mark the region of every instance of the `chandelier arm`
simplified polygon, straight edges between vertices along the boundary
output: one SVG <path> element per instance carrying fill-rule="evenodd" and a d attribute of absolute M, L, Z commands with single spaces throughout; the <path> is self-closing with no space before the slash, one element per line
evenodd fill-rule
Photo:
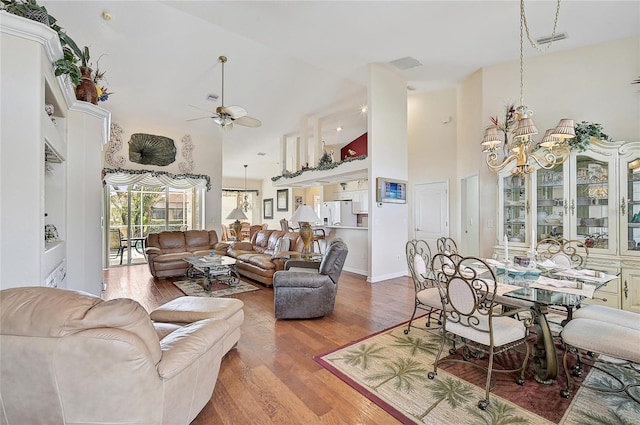
<path fill-rule="evenodd" d="M 504 159 L 503 162 L 498 164 L 498 154 L 495 152 L 489 152 L 486 157 L 486 163 L 489 169 L 494 172 L 498 173 L 505 169 L 509 164 L 517 159 L 517 155 L 511 155 Z"/>
<path fill-rule="evenodd" d="M 546 151 L 542 154 L 536 152 L 529 154 L 529 158 L 532 158 L 539 167 L 546 169 L 550 169 L 558 165 L 564 163 L 568 159 L 570 152 L 569 148 L 566 146 L 557 146 L 550 151 Z"/>
<path fill-rule="evenodd" d="M 532 47 L 541 52 L 544 52 L 550 48 L 555 38 L 560 9 L 561 0 L 557 0 L 556 14 L 555 15 L 554 24 L 550 42 L 545 48 L 541 48 L 540 45 L 531 38 L 530 31 L 527 22 L 525 12 L 524 0 L 521 0 L 521 13 L 522 21 L 526 30 L 527 37 Z"/>

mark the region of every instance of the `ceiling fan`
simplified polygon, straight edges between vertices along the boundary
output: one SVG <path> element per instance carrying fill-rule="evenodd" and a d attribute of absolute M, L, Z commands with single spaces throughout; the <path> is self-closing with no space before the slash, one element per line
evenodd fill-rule
<path fill-rule="evenodd" d="M 221 106 L 218 106 L 214 114 L 210 116 L 186 120 L 191 121 L 207 118 L 211 118 L 216 124 L 220 125 L 223 131 L 230 131 L 235 123 L 236 124 L 255 128 L 261 126 L 261 121 L 255 118 L 249 117 L 246 110 L 239 106 L 224 106 L 224 66 L 227 61 L 227 56 L 221 56 L 217 59 L 222 65 L 222 83 Z"/>

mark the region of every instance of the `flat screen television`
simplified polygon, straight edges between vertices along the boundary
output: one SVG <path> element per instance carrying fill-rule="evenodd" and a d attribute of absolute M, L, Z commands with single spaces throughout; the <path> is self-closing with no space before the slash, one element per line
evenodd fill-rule
<path fill-rule="evenodd" d="M 406 203 L 407 187 L 407 182 L 405 181 L 378 177 L 376 180 L 376 185 L 377 189 L 376 194 L 376 201 L 380 203 Z"/>

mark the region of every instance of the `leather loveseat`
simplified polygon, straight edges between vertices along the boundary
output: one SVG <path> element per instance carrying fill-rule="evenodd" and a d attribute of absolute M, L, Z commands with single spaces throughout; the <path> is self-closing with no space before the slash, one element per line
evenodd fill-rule
<path fill-rule="evenodd" d="M 291 258 L 298 258 L 304 246 L 298 232 L 287 232 L 279 230 L 272 230 L 266 229 L 254 233 L 250 241 L 236 242 L 229 248 L 226 255 L 241 260 L 236 266 L 237 270 L 240 274 L 269 286 L 273 286 L 273 276 L 276 271 L 283 270 L 286 261 Z"/>
<path fill-rule="evenodd" d="M 188 269 L 188 264 L 183 258 L 191 256 L 208 256 L 213 249 L 217 255 L 225 255 L 230 244 L 219 242 L 216 230 L 188 230 L 186 231 L 164 231 L 157 233 L 151 233 L 146 237 L 145 253 L 151 274 L 155 277 L 167 277 L 185 275 Z"/>
<path fill-rule="evenodd" d="M 87 293 L 63 289 L 42 287 L 18 287 L 0 291 L 0 405 L 0 423 L 9 425 L 40 424 L 189 424 L 211 398 L 225 351 L 225 336 L 232 330 L 229 321 L 214 317 L 187 323 L 175 324 L 152 322 L 150 316 L 140 304 L 130 299 L 116 299 L 108 301 Z"/>

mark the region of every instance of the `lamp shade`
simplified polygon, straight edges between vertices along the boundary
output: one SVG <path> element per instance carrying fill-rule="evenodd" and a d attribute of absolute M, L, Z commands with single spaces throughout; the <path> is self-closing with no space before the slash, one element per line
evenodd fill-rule
<path fill-rule="evenodd" d="M 242 220 L 246 220 L 248 219 L 246 215 L 244 213 L 241 208 L 234 208 L 226 218 L 227 219 Z"/>
<path fill-rule="evenodd" d="M 536 134 L 538 134 L 538 131 L 532 118 L 524 118 L 519 121 L 515 131 L 515 137 L 524 137 Z"/>
<path fill-rule="evenodd" d="M 556 137 L 561 141 L 567 138 L 571 138 L 575 137 L 575 125 L 574 120 L 570 119 L 561 119 L 556 127 L 553 131 L 552 136 Z"/>
<path fill-rule="evenodd" d="M 488 146 L 489 148 L 493 148 L 493 147 L 502 143 L 502 140 L 496 127 L 492 126 L 485 129 L 483 140 L 481 144 L 484 146 Z"/>
<path fill-rule="evenodd" d="M 555 145 L 557 143 L 560 141 L 558 138 L 553 135 L 554 129 L 547 129 L 540 144 L 540 146 L 544 147 L 548 149 L 552 149 Z"/>
<path fill-rule="evenodd" d="M 314 211 L 309 205 L 300 205 L 294 213 L 290 220 L 290 221 L 295 222 L 306 222 L 313 223 L 320 222 L 320 218 L 318 216 Z"/>

